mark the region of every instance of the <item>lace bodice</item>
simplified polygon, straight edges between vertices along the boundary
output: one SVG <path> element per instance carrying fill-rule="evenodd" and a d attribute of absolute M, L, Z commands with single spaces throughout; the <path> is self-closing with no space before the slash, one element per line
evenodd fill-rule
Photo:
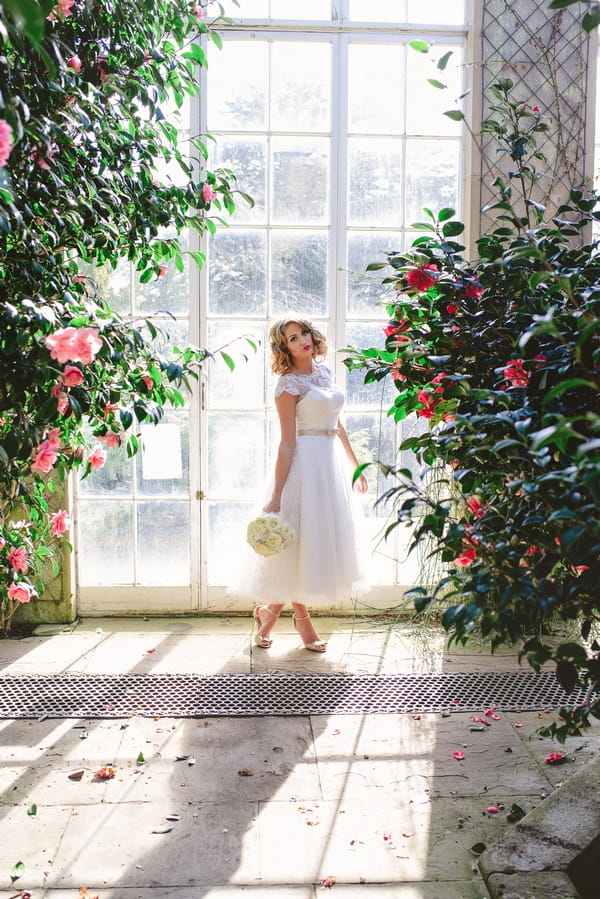
<path fill-rule="evenodd" d="M 280 376 L 275 388 L 275 398 L 284 392 L 297 396 L 304 397 L 313 387 L 332 388 L 334 385 L 332 374 L 329 368 L 323 364 L 315 364 L 312 374 L 299 374 L 289 373 Z"/>
<path fill-rule="evenodd" d="M 275 390 L 275 397 L 285 392 L 299 397 L 296 409 L 296 422 L 298 430 L 307 429 L 336 429 L 339 414 L 344 403 L 344 395 L 334 382 L 330 369 L 324 365 L 318 365 L 312 373 L 307 375 L 287 374 L 280 377 Z"/>

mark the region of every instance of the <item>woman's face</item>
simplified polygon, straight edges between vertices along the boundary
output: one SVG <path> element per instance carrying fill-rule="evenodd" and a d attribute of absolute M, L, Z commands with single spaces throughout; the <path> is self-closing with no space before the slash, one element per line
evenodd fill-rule
<path fill-rule="evenodd" d="M 287 346 L 293 362 L 298 362 L 312 357 L 313 353 L 313 342 L 311 332 L 297 323 L 292 322 L 285 327 L 283 332 Z"/>

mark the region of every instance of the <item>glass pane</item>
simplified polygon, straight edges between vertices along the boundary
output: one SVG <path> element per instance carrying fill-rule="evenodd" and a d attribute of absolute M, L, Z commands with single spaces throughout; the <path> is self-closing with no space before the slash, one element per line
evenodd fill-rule
<path fill-rule="evenodd" d="M 120 260 L 115 270 L 107 264 L 97 268 L 91 266 L 81 265 L 80 270 L 82 274 L 86 274 L 94 280 L 97 286 L 99 296 L 107 300 L 112 309 L 122 314 L 126 314 L 130 311 L 131 289 L 131 264 L 126 260 Z"/>
<path fill-rule="evenodd" d="M 88 476 L 79 480 L 77 487 L 79 496 L 130 496 L 132 488 L 132 461 L 127 457 L 126 446 L 122 446 L 106 449 L 106 462 L 102 468 L 91 471 Z"/>
<path fill-rule="evenodd" d="M 274 315 L 294 314 L 301 310 L 305 316 L 324 315 L 327 309 L 327 251 L 328 233 L 272 232 L 271 241 L 272 310 Z"/>
<path fill-rule="evenodd" d="M 185 315 L 188 311 L 188 294 L 189 290 L 188 257 L 183 256 L 184 266 L 184 272 L 178 272 L 173 262 L 169 264 L 166 274 L 162 277 L 156 278 L 145 284 L 141 284 L 137 278 L 135 302 L 136 310 L 145 315 L 163 311 L 167 311 L 175 315 Z"/>
<path fill-rule="evenodd" d="M 124 584 L 132 584 L 134 578 L 132 527 L 132 507 L 128 502 L 80 501 L 78 505 L 78 547 L 79 583 L 83 585 Z"/>
<path fill-rule="evenodd" d="M 211 313 L 252 315 L 263 314 L 266 310 L 266 234 L 258 231 L 235 231 L 231 229 L 219 233 L 211 239 L 210 245 L 209 308 Z"/>
<path fill-rule="evenodd" d="M 459 162 L 460 146 L 458 141 L 407 141 L 406 189 L 406 219 L 408 224 L 424 221 L 423 206 L 436 211 L 443 207 L 458 209 Z"/>
<path fill-rule="evenodd" d="M 365 370 L 358 369 L 347 374 L 346 387 L 346 400 L 349 407 L 356 406 L 365 407 L 369 409 L 382 409 L 385 413 L 393 401 L 394 391 L 390 378 L 386 378 L 379 382 L 364 384 Z M 352 322 L 348 324 L 346 335 L 346 344 L 362 349 L 373 347 L 381 348 L 384 344 L 383 328 L 385 324 L 385 319 L 383 315 L 380 322 Z"/>
<path fill-rule="evenodd" d="M 385 262 L 386 253 L 400 251 L 404 245 L 404 236 L 400 233 L 348 232 L 348 308 L 351 315 L 372 316 L 381 320 L 385 313 L 376 304 L 386 299 L 386 293 L 381 281 L 385 274 L 381 272 L 365 272 L 366 266 L 373 262 Z"/>
<path fill-rule="evenodd" d="M 405 6 L 403 0 L 371 0 L 367 3 L 363 0 L 349 0 L 349 17 L 351 21 L 370 22 L 379 22 L 383 23 L 392 22 L 401 22 L 405 21 Z"/>
<path fill-rule="evenodd" d="M 328 216 L 328 189 L 329 139 L 293 137 L 289 138 L 273 138 L 273 195 L 272 199 L 273 221 L 282 224 L 326 224 Z"/>
<path fill-rule="evenodd" d="M 145 585 L 166 585 L 181 586 L 190 584 L 190 548 L 189 503 L 177 502 L 150 502 L 138 504 L 138 583 Z"/>
<path fill-rule="evenodd" d="M 329 132 L 330 126 L 331 44 L 321 42 L 297 42 L 284 41 L 272 44 L 272 88 L 271 131 L 288 131 Z"/>
<path fill-rule="evenodd" d="M 243 198 L 236 197 L 236 210 L 230 221 L 237 223 L 264 223 L 266 219 L 266 139 L 249 137 L 220 137 L 217 143 L 214 167 L 231 168 L 237 177 L 235 185 L 238 189 L 250 195 L 255 203 L 251 208 Z"/>
<path fill-rule="evenodd" d="M 183 414 L 167 414 L 158 425 L 142 425 L 143 450 L 136 458 L 137 489 L 141 496 L 156 496 L 187 497 L 189 480 L 189 423 L 188 416 Z"/>
<path fill-rule="evenodd" d="M 210 503 L 208 511 L 209 531 L 207 555 L 208 571 L 208 584 L 227 584 L 231 582 L 232 557 L 237 548 L 244 545 L 247 525 L 256 509 L 249 503 Z"/>
<path fill-rule="evenodd" d="M 209 456 L 208 465 L 209 491 L 212 498 L 217 496 L 243 498 L 256 496 L 257 487 L 264 476 L 264 459 L 265 455 L 264 432 L 264 413 L 224 413 L 209 413 L 208 422 L 208 438 Z"/>
<path fill-rule="evenodd" d="M 268 88 L 268 43 L 264 41 L 226 41 L 222 51 L 215 48 L 209 53 L 207 100 L 208 130 L 258 130 L 264 128 L 267 120 L 266 111 Z"/>
<path fill-rule="evenodd" d="M 349 225 L 360 225 L 397 226 L 402 223 L 402 201 L 403 169 L 402 164 L 403 142 L 399 139 L 369 138 L 349 138 Z"/>
<path fill-rule="evenodd" d="M 464 0 L 408 0 L 408 22 L 447 25 L 462 25 L 465 19 Z"/>
<path fill-rule="evenodd" d="M 237 20 L 247 18 L 268 18 L 269 6 L 269 0 L 238 0 L 238 3 L 234 3 L 233 0 L 220 0 L 223 6 L 226 15 Z"/>
<path fill-rule="evenodd" d="M 362 133 L 402 134 L 404 128 L 404 104 L 403 77 L 405 48 L 397 45 L 381 43 L 365 44 L 352 43 L 349 48 L 349 83 L 348 87 L 349 103 L 349 133 Z"/>
<path fill-rule="evenodd" d="M 461 125 L 444 115 L 444 111 L 458 107 L 456 99 L 462 90 L 462 72 L 461 68 L 462 56 L 461 48 L 436 45 L 436 58 L 440 58 L 449 50 L 454 50 L 453 54 L 440 80 L 447 85 L 447 89 L 435 89 L 426 80 L 432 77 L 432 61 L 428 54 L 413 52 L 407 56 L 407 120 L 406 129 L 408 134 L 421 134 L 460 135 Z"/>
<path fill-rule="evenodd" d="M 271 0 L 271 18 L 277 19 L 318 20 L 323 20 L 327 21 L 331 19 L 331 0 Z"/>
<path fill-rule="evenodd" d="M 387 416 L 387 406 L 383 405 L 377 412 L 351 413 L 346 416 L 345 425 L 354 451 L 360 464 L 380 461 L 388 465 L 394 465 L 396 461 L 396 427 L 393 419 Z M 367 470 L 366 475 L 369 482 L 369 495 L 372 503 L 374 499 L 390 485 L 374 465 L 373 467 Z M 376 391 L 381 390 L 375 385 L 370 385 Z"/>
<path fill-rule="evenodd" d="M 219 356 L 204 366 L 204 370 L 208 376 L 208 404 L 211 409 L 217 408 L 262 409 L 264 402 L 263 394 L 264 382 L 265 324 L 256 322 L 210 322 L 208 331 L 209 347 L 214 350 L 236 340 L 225 350 L 235 361 L 235 367 L 232 372 Z M 255 353 L 244 339 L 239 339 L 245 333 L 259 347 Z"/>

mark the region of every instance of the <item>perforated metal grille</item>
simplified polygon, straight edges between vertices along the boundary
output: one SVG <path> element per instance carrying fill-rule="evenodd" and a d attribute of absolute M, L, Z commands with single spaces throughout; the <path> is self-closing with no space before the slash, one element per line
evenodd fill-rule
<path fill-rule="evenodd" d="M 299 715 L 421 713 L 451 711 L 476 711 L 488 706 L 504 711 L 521 711 L 554 708 L 583 701 L 583 695 L 576 692 L 567 697 L 551 673 L 518 672 L 457 673 L 422 675 L 369 675 L 365 676 L 329 675 L 216 675 L 212 676 L 141 674 L 107 675 L 29 675 L 0 677 L 0 718 L 74 717 L 117 718 L 135 715 L 180 717 L 213 716 L 282 716 Z"/>

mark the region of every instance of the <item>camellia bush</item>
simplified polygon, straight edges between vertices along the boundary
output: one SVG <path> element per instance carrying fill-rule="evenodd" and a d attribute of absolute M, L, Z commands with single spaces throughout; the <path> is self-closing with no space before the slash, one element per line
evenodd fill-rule
<path fill-rule="evenodd" d="M 143 284 L 165 275 L 170 267 L 183 273 L 187 255 L 202 265 L 203 255 L 185 250 L 184 234 L 212 232 L 234 208 L 234 174 L 228 170 L 208 170 L 208 137 L 194 135 L 182 146 L 175 113 L 198 92 L 198 67 L 206 64 L 201 35 L 221 45 L 213 26 L 218 22 L 201 3 L 184 0 L 34 0 L 3 0 L 4 14 L 0 28 L 0 631 L 8 632 L 16 607 L 44 591 L 39 574 L 69 526 L 67 511 L 60 507 L 61 483 L 75 467 L 84 475 L 101 466 L 110 448 L 124 443 L 130 455 L 138 450 L 137 424 L 160 421 L 165 405 L 182 406 L 188 379 L 195 376 L 208 350 L 172 347 L 151 319 L 134 321 L 118 315 L 101 295 L 93 276 L 96 268 L 130 260 Z"/>
<path fill-rule="evenodd" d="M 477 241 L 478 260 L 468 263 L 459 240 L 464 229 L 451 208 L 425 212 L 427 221 L 412 226 L 421 233 L 407 253 L 393 253 L 368 268 L 385 270 L 387 321 L 384 347 L 349 348 L 347 367 L 366 369 L 366 382 L 392 378 L 397 391 L 389 413 L 397 422 L 412 414 L 425 420 L 423 432 L 404 441 L 399 450 L 415 454 L 421 476 L 387 459 L 380 463 L 392 481 L 379 501 L 391 507 L 390 530 L 403 524 L 413 528 L 412 549 L 426 547 L 442 570 L 435 583 L 410 590 L 419 613 L 439 602 L 444 625 L 453 640 L 464 641 L 475 628 L 493 647 L 516 643 L 534 669 L 554 661 L 559 680 L 569 693 L 577 684 L 586 690 L 587 702 L 561 711 L 563 722 L 551 728 L 561 739 L 599 715 L 600 657 L 597 636 L 600 592 L 600 262 L 595 226 L 600 217 L 597 195 L 575 189 L 549 222 L 544 209 L 533 197 L 543 163 L 535 138 L 549 128 L 540 109 L 514 99 L 512 81 L 502 78 L 492 87 L 493 105 L 482 131 L 495 137 L 506 174 L 496 177 L 497 200 L 488 210 L 496 224 Z"/>

